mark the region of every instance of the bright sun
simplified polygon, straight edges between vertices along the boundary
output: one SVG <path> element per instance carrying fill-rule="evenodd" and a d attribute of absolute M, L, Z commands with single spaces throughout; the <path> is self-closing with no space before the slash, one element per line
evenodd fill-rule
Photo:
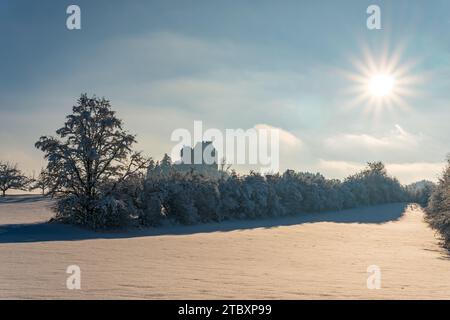
<path fill-rule="evenodd" d="M 395 80 L 393 76 L 388 74 L 378 74 L 371 77 L 370 78 L 368 82 L 368 89 L 370 94 L 375 97 L 386 97 L 390 95 L 393 91 L 395 86 Z"/>
<path fill-rule="evenodd" d="M 350 57 L 352 63 L 356 70 L 349 72 L 344 71 L 345 76 L 352 82 L 345 93 L 350 97 L 346 105 L 349 108 L 363 108 L 364 112 L 374 113 L 377 118 L 384 110 L 391 111 L 400 109 L 404 111 L 409 109 L 408 100 L 419 94 L 416 87 L 422 80 L 423 75 L 413 74 L 416 64 L 416 60 L 410 60 L 406 61 L 402 57 L 403 48 L 401 46 L 390 53 L 387 47 L 374 54 L 367 47 L 363 47 L 363 54 L 362 58 Z"/>

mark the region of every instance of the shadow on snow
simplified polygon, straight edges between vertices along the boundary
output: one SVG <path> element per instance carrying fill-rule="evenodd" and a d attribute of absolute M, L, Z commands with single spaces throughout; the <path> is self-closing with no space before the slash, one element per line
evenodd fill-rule
<path fill-rule="evenodd" d="M 256 220 L 234 220 L 224 221 L 220 223 L 211 223 L 188 226 L 167 226 L 155 228 L 139 229 L 133 229 L 128 231 L 106 232 L 96 232 L 73 226 L 55 223 L 14 224 L 0 225 L 0 243 L 18 243 L 37 242 L 60 241 L 71 241 L 95 239 L 120 239 L 150 236 L 171 235 L 188 235 L 198 233 L 225 232 L 261 228 L 273 228 L 283 226 L 289 226 L 308 223 L 326 222 L 339 223 L 357 223 L 380 224 L 397 220 L 404 214 L 407 204 L 403 203 L 391 204 L 345 210 L 316 213 L 300 214 L 292 216 L 277 218 L 264 218 Z M 30 201 L 35 201 L 33 197 Z"/>
<path fill-rule="evenodd" d="M 10 195 L 3 197 L 0 196 L 0 205 L 3 204 L 26 203 L 33 203 L 41 201 L 42 201 L 47 198 L 42 197 L 44 196 L 31 194 L 29 195 Z"/>

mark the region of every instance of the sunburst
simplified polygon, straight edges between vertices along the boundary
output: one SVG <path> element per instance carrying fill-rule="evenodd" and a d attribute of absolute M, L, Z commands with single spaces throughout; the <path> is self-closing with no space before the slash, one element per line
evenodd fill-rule
<path fill-rule="evenodd" d="M 414 74 L 413 70 L 418 61 L 405 61 L 402 56 L 402 50 L 397 50 L 393 54 L 389 54 L 389 50 L 385 49 L 377 58 L 370 50 L 364 49 L 363 54 L 363 59 L 353 58 L 352 63 L 356 70 L 352 72 L 345 72 L 346 76 L 351 80 L 352 84 L 348 90 L 350 97 L 349 107 L 363 107 L 365 112 L 379 115 L 384 111 L 389 111 L 395 109 L 408 110 L 409 106 L 408 101 L 418 94 L 417 85 L 421 80 L 420 76 Z"/>

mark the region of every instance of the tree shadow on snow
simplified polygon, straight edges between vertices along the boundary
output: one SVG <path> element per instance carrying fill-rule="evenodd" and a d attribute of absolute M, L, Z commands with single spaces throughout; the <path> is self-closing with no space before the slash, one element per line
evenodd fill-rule
<path fill-rule="evenodd" d="M 31 194 L 29 195 L 8 195 L 4 197 L 0 197 L 0 205 L 2 204 L 6 204 L 23 203 L 21 204 L 29 203 L 33 203 L 45 200 L 49 199 L 48 198 L 38 195 Z"/>
<path fill-rule="evenodd" d="M 238 220 L 224 221 L 220 223 L 212 223 L 187 226 L 168 226 L 138 230 L 135 229 L 127 231 L 109 232 L 96 232 L 68 225 L 53 223 L 16 224 L 0 225 L 0 243 L 18 243 L 37 242 L 60 241 L 74 241 L 94 239 L 115 239 L 167 235 L 187 235 L 199 233 L 224 232 L 235 231 L 259 228 L 274 228 L 282 226 L 289 226 L 308 223 L 326 222 L 337 223 L 349 223 L 380 224 L 397 220 L 404 214 L 407 204 L 402 203 L 400 204 L 392 204 L 330 212 L 300 214 L 293 216 L 278 218 L 270 218 L 254 220 Z"/>

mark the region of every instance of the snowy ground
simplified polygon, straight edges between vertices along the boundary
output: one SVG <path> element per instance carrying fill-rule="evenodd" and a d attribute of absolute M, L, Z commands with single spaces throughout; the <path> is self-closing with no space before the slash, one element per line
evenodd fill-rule
<path fill-rule="evenodd" d="M 450 261 L 446 252 L 441 249 L 433 231 L 423 222 L 423 213 L 418 209 L 396 204 L 341 212 L 318 214 L 292 218 L 204 225 L 189 227 L 176 227 L 122 234 L 118 233 L 99 234 L 67 226 L 43 224 L 51 215 L 50 203 L 34 196 L 0 199 L 0 298 L 85 298 L 210 299 L 222 298 L 247 299 L 283 298 L 292 299 L 371 299 L 375 298 L 410 299 L 450 298 Z M 66 267 L 74 264 L 81 266 L 81 291 L 66 290 Z M 381 290 L 368 290 L 366 284 L 369 265 L 378 265 L 381 269 Z"/>

